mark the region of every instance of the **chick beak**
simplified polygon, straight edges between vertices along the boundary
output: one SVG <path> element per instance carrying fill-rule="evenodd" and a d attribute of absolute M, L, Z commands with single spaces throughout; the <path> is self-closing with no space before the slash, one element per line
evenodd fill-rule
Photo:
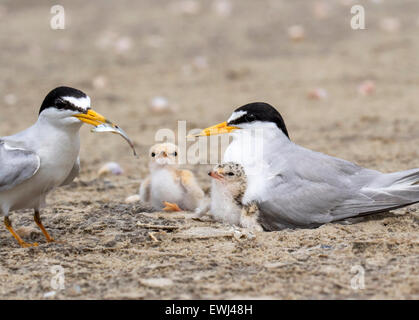
<path fill-rule="evenodd" d="M 207 174 L 210 176 L 215 179 L 222 181 L 224 179 L 223 175 L 219 174 L 220 173 L 213 171 L 211 171 Z"/>
<path fill-rule="evenodd" d="M 237 129 L 241 129 L 240 128 L 228 125 L 227 122 L 223 122 L 223 123 L 218 124 L 207 128 L 203 130 L 199 133 L 194 135 L 190 135 L 187 137 L 207 136 L 216 135 L 220 134 L 229 133 Z"/>
<path fill-rule="evenodd" d="M 103 116 L 95 111 L 91 109 L 89 109 L 86 113 L 82 113 L 74 115 L 74 117 L 78 118 L 82 122 L 96 126 L 106 123 L 110 124 L 114 126 L 112 123 Z"/>

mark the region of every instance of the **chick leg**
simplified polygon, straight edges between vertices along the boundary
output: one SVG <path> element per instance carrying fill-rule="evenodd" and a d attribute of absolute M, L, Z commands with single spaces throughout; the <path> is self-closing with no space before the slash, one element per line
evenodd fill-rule
<path fill-rule="evenodd" d="M 167 212 L 174 211 L 183 211 L 176 203 L 172 203 L 164 201 L 163 200 L 163 204 L 166 206 L 162 209 L 165 211 L 169 211 Z"/>
<path fill-rule="evenodd" d="M 4 219 L 4 223 L 9 232 L 13 235 L 13 237 L 17 240 L 21 247 L 25 248 L 30 247 L 34 247 L 38 246 L 38 243 L 29 244 L 22 240 L 22 238 L 16 233 L 12 227 L 11 221 L 10 221 L 8 217 L 5 217 Z"/>
<path fill-rule="evenodd" d="M 258 220 L 259 220 L 259 209 L 256 202 L 252 202 L 247 205 L 243 206 L 242 210 L 241 211 L 240 223 L 241 227 L 249 229 L 253 231 L 263 231 L 263 229 Z"/>
<path fill-rule="evenodd" d="M 47 242 L 55 242 L 55 241 L 49 234 L 46 230 L 42 223 L 41 219 L 40 218 L 39 210 L 35 210 L 34 219 L 35 222 L 41 230 L 44 235 L 46 238 Z"/>

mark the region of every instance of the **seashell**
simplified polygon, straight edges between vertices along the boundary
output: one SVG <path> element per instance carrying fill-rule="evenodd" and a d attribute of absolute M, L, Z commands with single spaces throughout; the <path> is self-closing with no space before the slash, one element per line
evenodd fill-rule
<path fill-rule="evenodd" d="M 375 93 L 375 84 L 374 82 L 370 80 L 367 80 L 363 82 L 358 86 L 358 92 L 362 95 L 364 96 L 372 94 L 374 91 Z"/>
<path fill-rule="evenodd" d="M 168 99 L 164 97 L 160 96 L 155 96 L 157 97 L 152 98 L 150 105 L 150 111 L 152 111 L 154 113 L 161 113 L 170 112 L 171 110 Z"/>
<path fill-rule="evenodd" d="M 301 25 L 293 25 L 288 28 L 288 35 L 291 40 L 296 42 L 301 41 L 304 39 L 305 35 L 305 30 L 303 26 Z"/>
<path fill-rule="evenodd" d="M 140 196 L 138 195 L 132 195 L 125 198 L 125 203 L 132 203 L 139 202 L 140 200 Z"/>
<path fill-rule="evenodd" d="M 326 99 L 328 96 L 328 95 L 327 91 L 323 88 L 317 88 L 310 90 L 307 94 L 307 96 L 309 99 L 318 100 Z"/>
<path fill-rule="evenodd" d="M 102 89 L 106 87 L 107 83 L 107 78 L 103 76 L 97 76 L 92 80 L 92 84 L 95 89 Z"/>
<path fill-rule="evenodd" d="M 115 175 L 119 175 L 123 174 L 124 171 L 123 170 L 119 164 L 115 162 L 109 162 L 105 164 L 99 169 L 98 174 L 100 177 L 105 176 L 111 174 Z"/>
<path fill-rule="evenodd" d="M 232 3 L 228 0 L 215 0 L 213 4 L 213 8 L 214 10 L 217 14 L 218 15 L 222 17 L 226 17 L 230 16 L 232 11 L 233 7 Z"/>
<path fill-rule="evenodd" d="M 126 36 L 119 38 L 115 43 L 115 50 L 119 53 L 123 53 L 130 50 L 132 47 L 133 43 L 131 38 Z"/>

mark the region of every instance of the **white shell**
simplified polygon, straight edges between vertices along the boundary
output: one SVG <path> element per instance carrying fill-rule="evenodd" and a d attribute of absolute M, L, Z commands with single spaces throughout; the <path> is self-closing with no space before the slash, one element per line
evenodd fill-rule
<path fill-rule="evenodd" d="M 98 174 L 100 176 L 104 176 L 110 174 L 116 175 L 120 175 L 123 174 L 124 171 L 123 170 L 119 164 L 115 162 L 109 162 L 105 164 L 99 169 Z"/>

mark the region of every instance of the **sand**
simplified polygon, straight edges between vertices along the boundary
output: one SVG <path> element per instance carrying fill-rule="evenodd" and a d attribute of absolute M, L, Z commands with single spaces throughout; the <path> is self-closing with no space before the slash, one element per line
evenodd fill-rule
<path fill-rule="evenodd" d="M 21 249 L 4 227 L 0 232 L 0 299 L 223 299 L 246 298 L 286 299 L 419 299 L 419 246 L 417 205 L 348 225 L 328 224 L 319 228 L 253 234 L 208 220 L 194 220 L 191 213 L 152 213 L 140 204 L 124 204 L 124 198 L 137 192 L 140 182 L 147 174 L 147 150 L 154 143 L 157 130 L 163 128 L 177 130 L 179 120 L 186 120 L 187 129 L 206 127 L 226 120 L 234 108 L 252 101 L 266 101 L 276 106 L 285 119 L 292 140 L 306 147 L 349 160 L 370 168 L 387 172 L 418 167 L 419 115 L 417 87 L 419 83 L 417 0 L 365 4 L 367 30 L 350 29 L 350 7 L 338 1 L 326 1 L 330 10 L 316 18 L 313 13 L 314 1 L 245 0 L 232 1 L 232 12 L 214 10 L 213 1 L 200 1 L 198 8 L 182 8 L 181 1 L 118 1 L 118 7 L 103 1 L 62 1 L 66 14 L 66 29 L 50 30 L 50 1 L 6 1 L 0 4 L 0 136 L 12 134 L 34 123 L 44 95 L 53 87 L 64 84 L 81 89 L 91 96 L 93 108 L 119 124 L 135 142 L 140 158 L 135 159 L 125 141 L 115 135 L 90 133 L 87 126 L 82 129 L 81 174 L 71 185 L 55 190 L 48 198 L 48 206 L 41 214 L 46 227 L 59 243 L 47 244 L 33 222 L 30 210 L 12 214 L 14 226 L 26 234 L 24 239 L 41 243 L 37 248 Z M 117 161 L 125 171 L 123 175 L 98 178 L 97 171 L 107 161 Z M 211 165 L 200 164 L 183 166 L 194 171 L 202 187 L 208 192 L 210 182 L 207 172 Z M 150 102 L 155 96 L 164 96 L 174 111 L 170 113 L 154 113 L 149 110 Z M 305 30 L 305 38 L 295 43 L 288 38 L 288 27 L 301 24 Z M 401 29 L 391 31 L 379 25 L 386 16 L 399 19 Z M 376 91 L 366 96 L 359 94 L 358 86 L 368 79 L 375 83 Z M 51 268 L 58 265 L 64 272 L 64 289 L 55 289 L 56 275 Z M 327 91 L 327 99 L 310 100 L 306 94 L 317 87 Z M 364 287 L 358 279 L 364 273 Z"/>

